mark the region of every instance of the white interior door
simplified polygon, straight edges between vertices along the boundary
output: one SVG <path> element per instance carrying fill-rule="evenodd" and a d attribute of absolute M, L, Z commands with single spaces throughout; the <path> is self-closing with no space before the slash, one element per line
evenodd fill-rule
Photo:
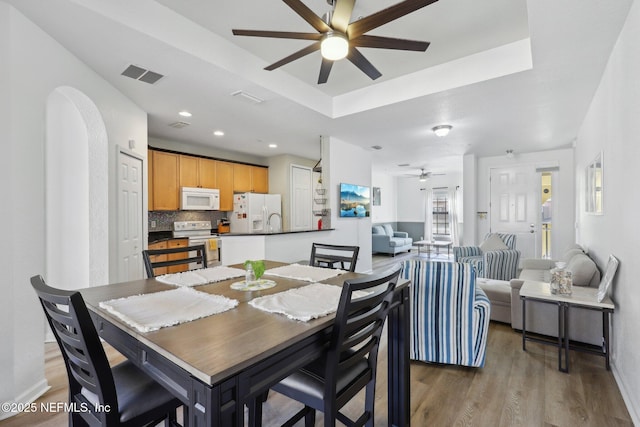
<path fill-rule="evenodd" d="M 540 243 L 539 206 L 540 183 L 537 177 L 537 173 L 533 165 L 519 165 L 512 167 L 491 169 L 490 182 L 491 201 L 490 210 L 490 232 L 496 232 L 516 234 L 516 247 L 521 253 L 521 258 L 536 258 L 540 256 L 539 241 Z"/>
<path fill-rule="evenodd" d="M 312 172 L 311 168 L 295 165 L 291 165 L 291 216 L 290 227 L 292 231 L 301 230 L 308 230 L 312 229 L 312 221 L 313 217 L 312 206 Z"/>
<path fill-rule="evenodd" d="M 142 177 L 143 163 L 142 159 L 119 150 L 118 159 L 118 269 L 118 281 L 126 281 L 144 278 L 142 256 L 144 246 L 142 237 L 143 233 Z"/>

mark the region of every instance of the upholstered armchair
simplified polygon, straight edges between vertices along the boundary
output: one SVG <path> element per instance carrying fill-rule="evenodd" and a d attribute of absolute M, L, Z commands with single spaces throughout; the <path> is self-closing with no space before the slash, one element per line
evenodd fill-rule
<path fill-rule="evenodd" d="M 508 281 L 517 277 L 520 257 L 520 252 L 515 249 L 516 241 L 516 234 L 494 233 L 490 233 L 485 236 L 484 242 L 479 246 L 466 246 L 453 248 L 454 260 L 458 262 L 463 262 L 472 264 L 476 270 L 477 277 Z"/>
<path fill-rule="evenodd" d="M 490 316 L 490 302 L 483 290 L 476 283 L 474 267 L 470 263 L 444 262 L 412 259 L 404 262 L 401 277 L 411 280 L 411 311 L 410 358 L 414 360 L 478 367 L 484 366 Z"/>

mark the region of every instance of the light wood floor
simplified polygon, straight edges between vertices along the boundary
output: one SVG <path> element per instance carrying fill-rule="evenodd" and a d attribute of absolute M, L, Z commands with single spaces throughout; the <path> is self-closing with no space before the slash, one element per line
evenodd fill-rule
<path fill-rule="evenodd" d="M 570 353 L 571 372 L 567 375 L 557 370 L 557 350 L 553 347 L 529 342 L 525 353 L 521 347 L 521 336 L 507 325 L 491 322 L 485 367 L 479 369 L 411 362 L 411 426 L 456 426 L 568 426 L 633 426 L 612 374 L 605 369 L 603 357 L 575 352 Z M 46 344 L 45 363 L 46 376 L 51 388 L 38 402 L 67 402 L 67 379 L 61 356 L 56 344 Z M 278 426 L 298 409 L 299 405 L 272 391 L 264 407 L 264 426 Z M 67 416 L 63 413 L 54 414 L 37 412 L 33 414 L 21 414 L 0 423 L 1 427 L 26 426 L 67 426 Z M 386 348 L 381 348 L 377 383 L 376 426 L 386 426 L 386 405 L 387 369 Z M 374 268 L 381 268 L 412 255 L 374 258 Z M 107 345 L 107 352 L 111 363 L 117 363 L 124 358 Z M 356 399 L 347 406 L 346 414 L 356 414 L 362 399 Z M 318 413 L 316 426 L 322 426 L 322 414 Z"/>

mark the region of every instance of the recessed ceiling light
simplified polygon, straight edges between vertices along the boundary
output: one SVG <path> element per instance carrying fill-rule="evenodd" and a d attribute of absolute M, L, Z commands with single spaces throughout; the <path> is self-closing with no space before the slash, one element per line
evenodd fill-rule
<path fill-rule="evenodd" d="M 216 136 L 224 136 L 224 132 L 220 130 L 217 130 L 212 133 Z"/>
<path fill-rule="evenodd" d="M 278 145 L 274 143 L 272 143 L 268 144 L 268 147 L 271 148 L 277 148 L 278 146 Z"/>
<path fill-rule="evenodd" d="M 447 136 L 452 128 L 452 126 L 450 125 L 440 125 L 432 128 L 432 130 L 437 136 L 442 137 Z"/>
<path fill-rule="evenodd" d="M 190 112 L 186 111 L 180 111 L 178 114 L 183 117 L 190 117 L 193 115 Z"/>

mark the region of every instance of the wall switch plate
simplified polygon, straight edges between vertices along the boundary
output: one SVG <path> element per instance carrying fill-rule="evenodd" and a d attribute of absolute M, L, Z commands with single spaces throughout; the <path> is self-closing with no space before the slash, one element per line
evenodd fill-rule
<path fill-rule="evenodd" d="M 156 220 L 152 220 L 151 223 L 151 228 L 156 228 L 157 224 L 157 221 Z"/>

